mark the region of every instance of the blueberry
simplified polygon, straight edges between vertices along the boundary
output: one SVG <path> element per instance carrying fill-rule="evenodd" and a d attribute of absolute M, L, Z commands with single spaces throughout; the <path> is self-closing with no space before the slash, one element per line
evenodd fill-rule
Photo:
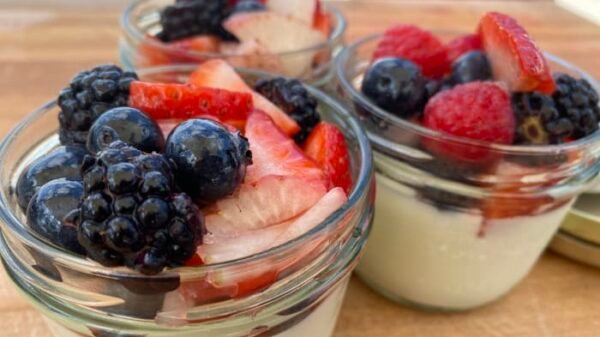
<path fill-rule="evenodd" d="M 475 81 L 484 81 L 492 78 L 492 71 L 488 59 L 484 53 L 480 51 L 470 51 L 461 56 L 453 65 L 453 68 L 451 77 L 453 84 L 460 84 Z"/>
<path fill-rule="evenodd" d="M 426 98 L 427 92 L 425 87 L 426 81 L 421 72 L 420 68 L 410 61 L 399 58 L 383 58 L 372 64 L 365 74 L 361 89 L 365 95 L 375 102 L 376 105 L 385 110 L 404 118 L 409 118 L 419 113 L 422 109 Z"/>
<path fill-rule="evenodd" d="M 266 6 L 259 1 L 257 0 L 240 0 L 235 6 L 232 11 L 232 14 L 248 12 L 264 11 L 267 10 Z"/>
<path fill-rule="evenodd" d="M 84 254 L 85 250 L 79 245 L 77 238 L 77 230 L 74 224 L 64 220 L 68 215 L 73 213 L 79 206 L 80 201 L 84 194 L 83 183 L 76 181 L 71 181 L 64 179 L 55 179 L 43 185 L 31 200 L 27 212 L 27 223 L 35 232 L 57 245 L 78 254 Z"/>
<path fill-rule="evenodd" d="M 144 152 L 160 152 L 164 146 L 164 138 L 159 127 L 154 121 L 141 111 L 133 108 L 123 107 L 115 108 L 104 113 L 93 123 L 90 129 L 87 142 L 87 147 L 90 152 L 95 154 L 106 148 L 114 141 L 120 140 Z"/>
<path fill-rule="evenodd" d="M 193 119 L 182 123 L 172 131 L 167 140 L 164 155 L 175 163 L 175 176 L 179 186 L 193 198 L 200 202 L 209 203 L 229 195 L 240 185 L 245 175 L 246 167 L 250 161 L 250 154 L 248 141 L 238 133 L 232 133 L 219 123 L 208 119 Z"/>
<path fill-rule="evenodd" d="M 18 199 L 18 204 L 25 212 L 30 200 L 37 191 L 46 183 L 52 180 L 60 178 L 65 178 L 69 180 L 81 180 L 81 177 L 79 168 L 87 152 L 83 146 L 61 146 L 44 156 L 39 158 L 28 166 L 21 174 L 17 182 L 15 191 Z"/>

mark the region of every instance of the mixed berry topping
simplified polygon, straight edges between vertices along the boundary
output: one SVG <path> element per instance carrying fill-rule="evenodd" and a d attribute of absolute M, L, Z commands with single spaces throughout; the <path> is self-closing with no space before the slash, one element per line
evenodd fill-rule
<path fill-rule="evenodd" d="M 157 83 L 138 80 L 136 74 L 119 72 L 115 66 L 104 66 L 78 75 L 73 83 L 81 83 L 91 73 L 94 79 L 123 77 L 114 104 L 109 104 L 110 96 L 99 96 L 108 108 L 78 127 L 83 145 L 62 146 L 33 162 L 20 176 L 16 190 L 19 203 L 27 210 L 28 222 L 33 231 L 56 246 L 109 267 L 127 267 L 146 275 L 155 275 L 167 268 L 194 267 L 209 263 L 225 262 L 259 253 L 294 239 L 318 225 L 345 202 L 352 185 L 350 158 L 344 134 L 335 125 L 321 122 L 316 98 L 299 81 L 279 78 L 259 82 L 254 89 L 224 60 L 212 60 L 201 64 L 185 83 Z M 275 263 L 264 267 L 270 278 L 220 275 L 216 287 L 236 285 L 231 297 L 244 296 L 269 286 L 277 280 L 277 275 L 292 265 Z M 65 113 L 61 113 L 60 120 L 67 122 Z M 106 75 L 111 68 L 117 75 Z"/>
<path fill-rule="evenodd" d="M 292 77 L 309 75 L 313 69 L 318 69 L 323 63 L 331 60 L 330 51 L 308 50 L 312 47 L 324 46 L 333 29 L 334 19 L 321 5 L 319 0 L 178 0 L 173 4 L 160 10 L 160 29 L 157 34 L 147 36 L 139 46 L 139 67 L 143 67 L 183 63 L 197 63 L 206 59 L 202 54 L 220 54 L 225 57 L 232 56 L 231 61 L 235 66 L 247 68 L 262 69 Z M 293 58 L 283 54 L 300 50 Z"/>
<path fill-rule="evenodd" d="M 160 154 L 148 154 L 117 140 L 93 157 L 88 156 L 81 167 L 85 190 L 75 221 L 80 244 L 86 249 L 87 256 L 106 266 L 125 265 L 146 274 L 155 274 L 167 267 L 183 266 L 195 253 L 197 245 L 202 243 L 202 239 L 205 232 L 202 213 L 187 195 L 177 191 L 169 161 Z"/>
<path fill-rule="evenodd" d="M 68 86 L 61 91 L 58 98 L 58 104 L 61 110 L 59 117 L 60 127 L 59 135 L 62 144 L 85 144 L 87 140 L 87 133 L 95 120 L 108 110 L 117 107 L 127 106 L 129 95 L 129 87 L 131 82 L 137 79 L 137 74 L 130 72 L 125 72 L 117 66 L 111 65 L 104 65 L 82 72 L 75 77 Z"/>
<path fill-rule="evenodd" d="M 198 35 L 216 35 L 226 40 L 234 39 L 233 36 L 225 31 L 222 25 L 224 20 L 228 15 L 228 0 L 177 0 L 175 4 L 164 8 L 161 12 L 160 22 L 162 27 L 162 31 L 156 35 L 162 42 L 169 42 Z"/>
<path fill-rule="evenodd" d="M 372 63 L 365 72 L 361 87 L 362 93 L 381 108 L 398 116 L 437 130 L 457 136 L 498 144 L 513 145 L 537 145 L 560 144 L 587 137 L 597 131 L 600 115 L 598 94 L 587 80 L 575 78 L 567 74 L 552 74 L 546 58 L 526 31 L 515 19 L 501 13 L 491 12 L 482 17 L 476 34 L 463 35 L 445 44 L 430 32 L 412 25 L 398 25 L 386 30 L 374 51 Z M 490 159 L 485 152 L 473 150 L 471 155 L 456 149 L 440 148 L 442 144 L 432 145 L 432 141 L 427 140 L 428 146 L 442 156 L 485 162 Z"/>
<path fill-rule="evenodd" d="M 298 80 L 282 78 L 276 78 L 272 79 L 259 81 L 255 86 L 255 90 L 281 109 L 293 119 L 301 128 L 300 132 L 295 135 L 295 139 L 298 143 L 302 143 L 306 139 L 313 129 L 320 121 L 320 116 L 317 111 L 317 101 Z"/>

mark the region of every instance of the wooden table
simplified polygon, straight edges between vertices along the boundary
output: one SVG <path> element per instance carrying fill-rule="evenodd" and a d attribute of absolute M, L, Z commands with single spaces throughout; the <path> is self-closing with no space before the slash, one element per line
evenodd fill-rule
<path fill-rule="evenodd" d="M 377 295 L 356 279 L 352 280 L 336 332 L 334 337 L 498 337 L 502 336 L 519 337 L 596 337 L 600 335 L 600 271 L 568 260 L 548 252 L 524 282 L 503 300 L 477 311 L 460 314 L 434 314 L 415 311 L 394 304 Z M 116 61 L 118 31 L 117 10 L 67 9 L 21 9 L 0 7 L 0 135 L 4 135 L 23 116 L 55 95 L 64 84 L 78 71 L 91 65 Z M 513 14 L 526 26 L 544 49 L 572 61 L 599 78 L 598 56 L 600 52 L 600 28 L 556 7 L 552 2 L 544 1 L 478 2 L 464 1 L 388 1 L 379 3 L 370 0 L 356 3 L 340 3 L 350 22 L 349 39 L 380 30 L 393 23 L 412 22 L 440 31 L 451 30 L 472 31 L 480 15 L 486 11 L 497 10 Z M 8 337 L 50 337 L 40 316 L 22 300 L 0 273 L 0 335 Z"/>

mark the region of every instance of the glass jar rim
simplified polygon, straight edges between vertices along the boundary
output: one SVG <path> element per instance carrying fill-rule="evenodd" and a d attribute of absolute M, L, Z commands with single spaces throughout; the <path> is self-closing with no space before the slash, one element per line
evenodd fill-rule
<path fill-rule="evenodd" d="M 361 200 L 370 187 L 373 171 L 372 154 L 369 140 L 357 119 L 341 104 L 336 100 L 320 90 L 308 85 L 304 84 L 308 91 L 316 97 L 319 102 L 323 102 L 338 115 L 342 115 L 348 124 L 359 148 L 361 159 L 356 180 L 352 190 L 343 206 L 309 231 L 294 239 L 283 244 L 249 256 L 229 261 L 190 268 L 182 268 L 175 270 L 179 276 L 192 278 L 196 276 L 201 276 L 211 271 L 235 267 L 263 260 L 295 249 L 304 243 L 309 242 L 317 237 L 321 232 L 333 227 L 348 215 Z M 142 275 L 135 271 L 105 267 L 90 260 L 69 253 L 51 244 L 31 233 L 14 212 L 10 206 L 10 196 L 3 189 L 0 193 L 0 218 L 12 233 L 21 241 L 35 247 L 45 254 L 63 262 L 73 268 L 83 272 L 114 277 L 156 279 L 173 276 L 172 271 L 167 271 L 154 276 Z M 7 150 L 20 133 L 36 119 L 57 105 L 57 101 L 53 100 L 43 105 L 29 114 L 10 131 L 0 143 L 0 166 L 7 156 Z M 137 71 L 140 77 L 159 74 L 171 71 L 181 71 L 187 69 L 195 69 L 197 64 L 181 64 L 141 69 Z M 266 72 L 251 69 L 237 68 L 240 73 L 261 77 L 269 77 L 274 76 Z"/>
<path fill-rule="evenodd" d="M 316 52 L 320 50 L 331 46 L 343 37 L 347 27 L 347 22 L 344 16 L 340 10 L 330 4 L 323 4 L 328 12 L 334 16 L 336 24 L 325 42 L 312 46 L 300 49 L 290 51 L 265 54 L 266 55 L 285 57 L 310 52 Z M 135 11 L 138 7 L 152 0 L 134 0 L 129 3 L 123 12 L 120 19 L 120 24 L 122 29 L 137 42 L 142 41 L 147 35 L 137 27 L 132 21 L 132 17 Z M 188 56 L 201 58 L 238 57 L 247 56 L 244 54 L 227 54 L 206 52 L 188 51 L 177 50 L 177 52 Z M 151 39 L 144 42 L 152 47 L 161 50 L 168 51 L 172 49 L 169 45 L 153 39 Z"/>
<path fill-rule="evenodd" d="M 359 47 L 382 37 L 383 33 L 376 33 L 357 39 L 344 48 L 337 56 L 335 62 L 335 72 L 342 89 L 348 93 L 352 99 L 384 121 L 411 131 L 418 135 L 458 144 L 486 148 L 500 153 L 520 155 L 536 155 L 549 154 L 586 148 L 600 147 L 600 130 L 589 136 L 568 143 L 552 145 L 508 145 L 486 142 L 453 135 L 428 128 L 408 120 L 399 117 L 377 106 L 353 85 L 353 79 L 348 78 L 345 68 L 353 55 Z M 550 53 L 544 53 L 548 60 L 577 73 L 586 80 L 600 93 L 600 84 L 590 75 L 576 66 Z M 394 143 L 367 130 L 368 137 L 375 144 L 385 149 L 393 149 Z"/>

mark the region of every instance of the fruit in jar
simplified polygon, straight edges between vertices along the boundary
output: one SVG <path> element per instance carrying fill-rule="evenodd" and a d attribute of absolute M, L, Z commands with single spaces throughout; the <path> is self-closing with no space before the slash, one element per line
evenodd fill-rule
<path fill-rule="evenodd" d="M 421 72 L 421 69 L 411 61 L 405 59 L 393 57 L 387 57 L 376 60 L 369 68 L 365 74 L 360 90 L 380 107 L 395 114 L 400 117 L 410 118 L 421 113 L 426 99 L 426 81 Z"/>
<path fill-rule="evenodd" d="M 48 182 L 42 186 L 32 198 L 27 209 L 27 222 L 30 228 L 36 233 L 47 239 L 54 244 L 76 254 L 82 255 L 85 251 L 79 243 L 77 239 L 77 229 L 75 225 L 71 223 L 66 219 L 69 214 L 78 208 L 80 200 L 85 192 L 81 181 L 72 181 L 60 178 Z"/>
<path fill-rule="evenodd" d="M 129 95 L 129 86 L 132 81 L 137 80 L 137 75 L 132 72 L 127 72 L 114 65 L 102 65 L 82 72 L 75 76 L 68 86 L 61 91 L 58 97 L 58 105 L 61 110 L 59 114 L 59 122 L 60 126 L 59 133 L 61 143 L 65 145 L 72 144 L 86 144 L 88 131 L 94 121 L 105 112 L 116 107 L 127 106 Z"/>
<path fill-rule="evenodd" d="M 495 12 L 489 12 L 481 20 L 479 26 L 479 33 L 484 48 L 490 61 L 495 79 L 506 83 L 510 91 L 525 92 L 538 91 L 548 94 L 552 94 L 555 87 L 550 68 L 542 52 L 524 28 L 513 18 L 507 15 Z"/>
<path fill-rule="evenodd" d="M 37 159 L 30 164 L 23 170 L 18 179 L 15 190 L 18 203 L 22 210 L 26 210 L 33 195 L 45 184 L 52 180 L 62 178 L 76 181 L 81 180 L 81 176 L 79 168 L 87 152 L 84 146 L 76 145 L 70 145 L 68 146 L 60 146 L 50 152 L 44 156 Z"/>
<path fill-rule="evenodd" d="M 307 156 L 314 160 L 324 172 L 332 186 L 342 188 L 346 193 L 350 193 L 352 187 L 351 162 L 348 147 L 343 133 L 333 124 L 325 122 L 320 122 L 314 129 L 304 144 L 303 149 Z"/>
<path fill-rule="evenodd" d="M 453 63 L 460 57 L 465 54 L 472 51 L 478 51 L 482 50 L 481 37 L 477 34 L 467 34 L 458 37 L 452 40 L 445 45 L 448 51 L 448 57 L 450 62 Z"/>
<path fill-rule="evenodd" d="M 161 154 L 148 154 L 118 141 L 113 143 L 93 157 L 87 157 L 81 169 L 84 180 L 85 191 L 78 209 L 73 217 L 77 227 L 78 241 L 85 249 L 87 256 L 105 266 L 114 266 L 125 265 L 144 274 L 152 275 L 160 272 L 167 266 L 174 267 L 184 265 L 188 259 L 194 256 L 197 245 L 201 244 L 205 231 L 202 213 L 187 194 L 177 192 L 171 167 L 167 159 Z"/>
<path fill-rule="evenodd" d="M 320 116 L 317 110 L 317 101 L 315 97 L 311 95 L 301 82 L 297 80 L 278 77 L 280 78 L 267 79 L 259 80 L 256 84 L 254 90 L 274 104 L 291 117 L 302 129 L 293 137 L 297 143 L 302 143 L 314 128 L 320 121 Z"/>
<path fill-rule="evenodd" d="M 192 73 L 189 79 L 189 83 L 196 86 L 208 87 L 246 93 L 251 93 L 253 100 L 254 108 L 262 111 L 271 117 L 278 127 L 288 135 L 294 135 L 301 129 L 293 119 L 263 96 L 252 90 L 236 72 L 235 69 L 224 60 L 215 59 L 203 63 Z"/>
<path fill-rule="evenodd" d="M 490 82 L 472 82 L 463 84 L 437 94 L 429 101 L 425 109 L 423 119 L 423 125 L 431 129 L 457 136 L 475 140 L 499 144 L 513 144 L 516 125 L 508 91 L 501 84 Z M 430 150 L 441 156 L 470 161 L 484 161 L 494 155 L 484 148 L 473 145 L 443 140 L 438 141 L 431 138 L 425 138 L 424 142 Z"/>
<path fill-rule="evenodd" d="M 458 58 L 455 62 L 452 67 L 451 82 L 454 84 L 462 84 L 470 82 L 492 80 L 492 73 L 490 65 L 486 55 L 480 51 L 469 51 Z"/>
<path fill-rule="evenodd" d="M 175 163 L 175 176 L 181 188 L 185 191 L 196 201 L 202 203 L 208 203 L 216 201 L 232 194 L 245 178 L 247 165 L 251 163 L 252 157 L 247 139 L 241 136 L 239 132 L 232 132 L 220 123 L 209 119 L 191 119 L 179 124 L 170 134 L 165 145 L 165 156 Z"/>
<path fill-rule="evenodd" d="M 232 92 L 227 90 L 203 87 L 187 84 L 161 83 L 149 83 L 136 81 L 131 84 L 129 105 L 143 111 L 155 120 L 168 119 L 183 119 L 201 117 L 212 117 L 240 128 L 244 127 L 246 119 L 253 108 L 253 99 L 250 94 L 242 92 Z"/>
<path fill-rule="evenodd" d="M 229 17 L 224 23 L 225 28 L 241 41 L 258 40 L 270 53 L 284 53 L 319 45 L 326 42 L 327 37 L 317 30 L 294 18 L 273 12 L 253 12 L 239 14 Z M 302 75 L 307 72 L 310 68 L 316 52 L 305 51 L 300 54 L 291 56 L 287 55 L 282 55 L 280 61 L 286 74 L 292 77 L 297 77 Z"/>
<path fill-rule="evenodd" d="M 441 78 L 450 71 L 450 63 L 446 46 L 434 35 L 430 32 L 413 25 L 397 25 L 386 30 L 373 55 L 374 60 L 387 57 L 396 57 L 409 60 L 420 67 L 423 75 L 433 78 Z"/>
<path fill-rule="evenodd" d="M 164 137 L 157 123 L 138 109 L 126 107 L 112 109 L 106 112 L 93 123 L 89 131 L 87 143 L 87 148 L 90 153 L 95 154 L 107 147 L 115 141 L 120 140 L 145 152 L 161 152 L 164 146 Z"/>

